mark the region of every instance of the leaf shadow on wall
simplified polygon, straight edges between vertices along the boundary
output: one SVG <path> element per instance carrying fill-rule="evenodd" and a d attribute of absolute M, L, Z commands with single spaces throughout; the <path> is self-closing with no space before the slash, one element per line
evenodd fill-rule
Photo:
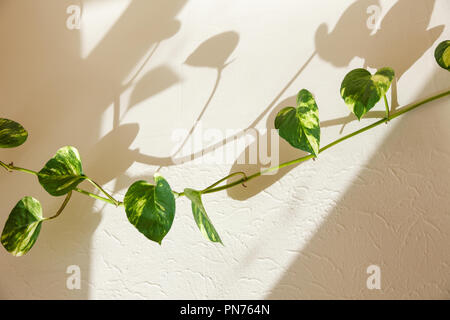
<path fill-rule="evenodd" d="M 395 66 L 396 77 L 399 82 L 406 71 L 429 49 L 428 44 L 433 42 L 443 33 L 444 25 L 428 29 L 431 19 L 431 13 L 435 5 L 435 0 L 398 0 L 389 10 L 378 25 L 378 30 L 373 31 L 366 26 L 368 22 L 366 12 L 369 7 L 373 6 L 380 7 L 379 0 L 361 0 L 354 3 L 347 9 L 334 29 L 330 33 L 326 24 L 320 25 L 315 36 L 316 49 L 320 57 L 338 67 L 346 67 L 355 56 L 364 58 L 364 68 L 369 67 L 377 69 L 386 66 Z M 398 105 L 396 87 L 397 82 L 394 82 L 392 106 L 394 110 Z M 332 51 L 339 47 L 339 55 Z M 407 47 L 407 53 L 398 49 Z M 373 18 L 377 18 L 375 14 Z"/>
<path fill-rule="evenodd" d="M 74 1 L 62 0 L 49 0 L 44 2 L 7 0 L 2 2 L 0 35 L 5 47 L 0 64 L 3 74 L 0 85 L 3 109 L 3 116 L 18 120 L 28 129 L 30 136 L 26 144 L 19 149 L 2 152 L 2 158 L 14 159 L 16 164 L 38 170 L 51 158 L 58 148 L 67 145 L 74 145 L 79 149 L 83 162 L 84 172 L 102 184 L 125 172 L 134 161 L 135 152 L 126 152 L 139 131 L 138 124 L 121 125 L 119 98 L 122 92 L 131 85 L 135 86 L 133 100 L 136 104 L 175 84 L 179 79 L 168 66 L 157 66 L 139 81 L 135 79 L 142 67 L 138 61 L 147 62 L 155 52 L 159 44 L 177 33 L 182 24 L 175 18 L 188 0 L 139 0 L 131 1 L 118 20 L 87 56 L 82 58 L 82 41 L 80 31 L 66 29 L 67 9 Z M 2 251 L 0 265 L 2 273 L 11 275 L 0 280 L 0 286 L 14 298 L 87 298 L 91 289 L 90 272 L 90 256 L 93 246 L 91 238 L 101 220 L 100 207 L 93 207 L 95 200 L 75 194 L 64 212 L 57 220 L 46 223 L 34 248 L 24 257 L 17 259 Z M 24 195 L 34 196 L 42 201 L 47 217 L 55 212 L 61 203 L 63 198 L 52 198 L 41 189 L 34 177 L 18 174 L 7 174 L 2 172 L 2 182 L 0 186 L 3 207 L 2 222 L 6 221 L 9 210 Z M 82 285 L 80 290 L 67 290 L 66 285 L 66 267 L 77 264 L 81 270 Z M 110 106 L 114 106 L 114 129 L 100 140 L 100 129 L 105 112 Z M 83 14 L 92 9 L 91 4 L 99 6 L 109 4 L 88 0 L 83 2 Z M 160 86 L 154 86 L 158 79 L 164 80 Z M 9 187 L 22 185 L 22 189 Z M 149 85 L 153 89 L 145 92 Z"/>
<path fill-rule="evenodd" d="M 166 166 L 175 165 L 174 159 L 189 139 L 195 129 L 196 125 L 201 119 L 210 105 L 222 79 L 222 74 L 225 68 L 231 64 L 234 60 L 229 61 L 230 56 L 235 50 L 239 42 L 239 35 L 233 31 L 228 31 L 216 35 L 202 42 L 196 49 L 187 59 L 185 63 L 190 66 L 198 68 L 207 68 L 214 69 L 217 73 L 216 81 L 210 94 L 197 119 L 178 149 L 169 157 L 155 157 L 141 152 L 140 148 L 130 149 L 129 147 L 137 136 L 138 130 L 138 125 L 132 125 L 120 126 L 108 134 L 104 139 L 108 139 L 111 143 L 100 143 L 93 152 L 96 166 L 94 172 L 103 172 L 103 178 L 102 183 L 108 182 L 115 178 L 115 191 L 122 190 L 130 185 L 130 178 L 125 174 L 117 176 L 116 172 L 124 172 L 124 170 L 114 170 L 114 168 L 106 168 L 102 164 L 106 159 L 116 148 L 111 141 L 128 141 L 121 144 L 122 160 L 116 164 L 121 168 L 129 168 L 134 162 L 160 166 L 154 171 L 158 171 L 161 167 Z M 153 177 L 150 173 L 133 177 L 134 180 L 144 179 L 152 181 Z M 148 87 L 142 90 L 135 88 L 135 91 L 146 93 L 155 89 Z M 159 82 L 152 85 L 161 87 L 161 77 L 151 77 Z M 133 92 L 130 105 L 133 107 L 138 99 L 133 97 L 136 95 Z M 188 161 L 192 158 L 190 155 L 183 160 Z"/>
<path fill-rule="evenodd" d="M 215 69 L 217 72 L 217 77 L 212 91 L 208 99 L 193 126 L 189 131 L 186 137 L 175 152 L 171 156 L 176 157 L 177 155 L 183 148 L 196 128 L 196 124 L 200 121 L 208 108 L 217 90 L 222 77 L 222 71 L 234 61 L 228 61 L 228 60 L 233 52 L 236 48 L 239 42 L 239 35 L 233 31 L 227 31 L 214 36 L 203 42 L 186 60 L 185 64 L 195 67 L 203 67 Z"/>
<path fill-rule="evenodd" d="M 450 132 L 447 122 L 450 116 L 450 110 L 443 107 L 450 102 L 448 96 L 445 100 L 433 102 L 400 119 L 381 146 L 367 162 L 338 201 L 334 203 L 323 222 L 319 219 L 315 222 L 319 225 L 310 238 L 305 240 L 305 246 L 291 252 L 297 256 L 267 295 L 269 299 L 448 299 L 450 295 L 450 252 L 447 245 L 450 240 L 450 187 L 448 183 L 450 176 L 449 166 L 450 160 Z M 369 290 L 366 285 L 368 277 L 367 268 L 372 265 L 379 265 L 381 273 L 381 290 Z M 296 218 L 286 235 L 299 239 L 303 233 L 301 225 L 312 222 Z M 286 205 L 293 208 L 298 207 L 298 200 L 311 197 L 307 192 L 296 193 L 293 202 Z M 431 80 L 417 98 L 422 97 L 437 90 Z M 330 173 L 329 179 L 339 179 L 341 172 Z M 286 212 L 282 209 L 280 215 L 293 215 L 293 211 Z M 364 139 L 362 135 L 357 144 L 362 144 Z M 253 248 L 254 253 L 259 248 Z"/>
<path fill-rule="evenodd" d="M 431 14 L 423 14 L 432 12 L 435 0 L 417 1 L 412 6 L 410 1 L 402 0 L 397 2 L 387 13 L 380 24 L 380 30 L 372 36 L 372 31 L 367 27 L 368 14 L 366 9 L 372 5 L 380 6 L 378 0 L 361 0 L 353 3 L 344 13 L 332 32 L 328 33 L 328 27 L 324 24 L 319 27 L 316 33 L 316 51 L 310 56 L 265 109 L 248 127 L 232 137 L 228 137 L 194 153 L 180 156 L 156 157 L 149 155 L 141 155 L 140 162 L 162 166 L 171 166 L 188 162 L 201 157 L 222 147 L 229 142 L 242 137 L 246 130 L 254 128 L 268 112 L 272 111 L 267 127 L 270 131 L 273 127 L 273 120 L 280 108 L 292 103 L 289 98 L 277 105 L 278 101 L 309 64 L 314 57 L 318 56 L 324 60 L 338 67 L 346 66 L 355 57 L 364 58 L 364 67 L 371 67 L 376 68 L 389 65 L 396 70 L 398 80 L 425 52 L 439 36 L 443 30 L 443 26 L 428 29 Z M 260 192 L 278 180 L 294 167 L 280 170 L 277 175 L 267 176 L 258 180 L 258 185 L 249 183 L 250 187 L 244 190 L 238 187 L 228 190 L 230 196 L 237 199 L 244 200 Z M 260 163 L 253 165 L 239 165 L 237 161 L 230 172 L 243 171 L 248 174 L 258 171 L 264 166 Z M 350 116 L 323 122 L 321 126 L 342 125 L 341 134 L 346 123 L 355 120 L 352 114 Z M 301 152 L 294 153 L 282 140 L 281 144 L 280 161 L 292 160 L 288 156 L 295 155 L 302 156 Z M 393 83 L 391 110 L 394 111 L 398 105 L 396 91 L 396 82 Z M 404 57 L 405 53 L 391 43 L 400 43 L 409 49 L 408 57 Z M 260 145 L 252 145 L 244 151 L 248 155 L 251 149 L 259 150 Z M 197 65 L 208 63 L 200 61 L 210 55 L 199 55 Z M 378 112 L 371 112 L 370 117 L 383 116 Z M 393 27 L 397 21 L 401 21 L 402 28 Z M 429 8 L 420 11 L 411 8 Z M 269 150 L 271 143 L 269 138 L 267 145 Z M 416 42 L 417 37 L 422 40 Z M 245 156 L 242 154 L 239 159 Z"/>
<path fill-rule="evenodd" d="M 296 80 L 309 64 L 315 55 L 314 52 L 299 69 L 296 73 L 286 84 L 265 109 L 247 128 L 233 135 L 215 143 L 199 151 L 188 154 L 184 154 L 176 156 L 182 148 L 187 142 L 189 137 L 192 133 L 197 123 L 193 127 L 179 148 L 177 148 L 178 151 L 170 156 L 164 157 L 157 157 L 149 155 L 140 155 L 137 161 L 151 165 L 158 165 L 161 167 L 165 167 L 177 165 L 189 162 L 195 159 L 200 158 L 221 148 L 230 141 L 242 137 L 246 130 L 254 128 L 274 106 L 294 81 Z M 195 64 L 205 66 L 210 63 L 206 60 L 203 61 L 205 54 L 199 55 L 196 54 L 196 60 L 202 59 L 202 61 L 195 62 Z M 220 79 L 221 79 L 220 72 L 218 72 L 218 76 L 213 93 L 215 93 Z M 213 94 L 211 94 L 206 106 L 210 103 L 213 96 Z M 198 121 L 206 109 L 204 107 L 203 110 L 197 121 Z M 229 63 L 224 64 L 222 69 L 230 64 Z M 200 45 L 201 52 L 205 52 Z M 210 41 L 208 39 L 205 43 Z"/>
<path fill-rule="evenodd" d="M 353 58 L 359 57 L 364 59 L 366 67 L 380 68 L 386 66 L 392 67 L 396 72 L 396 76 L 399 81 L 402 76 L 433 44 L 443 31 L 444 26 L 428 29 L 435 0 L 400 0 L 391 8 L 381 22 L 381 27 L 375 35 L 371 36 L 371 30 L 366 27 L 368 16 L 366 11 L 369 6 L 380 4 L 375 0 L 363 0 L 354 2 L 344 13 L 331 33 L 327 34 L 328 28 L 324 24 L 319 27 L 316 33 L 316 52 L 319 57 L 338 67 L 347 66 Z M 229 196 L 237 200 L 245 200 L 263 191 L 299 165 L 293 165 L 280 170 L 274 175 L 264 175 L 257 180 L 246 183 L 246 187 L 239 186 L 227 190 Z M 268 117 L 267 126 L 268 134 L 258 137 L 255 142 L 256 146 L 251 144 L 239 158 L 248 157 L 250 152 L 261 148 L 260 140 L 267 145 L 269 151 L 271 145 L 270 130 L 274 129 L 274 120 L 278 112 L 284 107 L 290 105 L 295 105 L 295 97 L 290 97 L 277 105 Z M 279 140 L 279 162 L 283 163 L 306 155 L 303 151 L 293 149 L 285 140 Z M 240 164 L 236 161 L 229 173 L 241 171 L 248 173 L 257 172 L 268 166 L 260 161 L 256 164 Z M 342 125 L 357 119 L 351 114 L 347 117 L 321 122 L 321 128 L 333 125 Z M 384 116 L 383 112 L 369 112 L 368 117 L 380 118 Z M 392 96 L 391 111 L 397 107 L 396 95 L 394 92 Z M 320 109 L 320 97 L 316 97 Z M 341 99 L 337 91 L 336 99 Z M 341 106 L 345 108 L 343 101 Z M 232 182 L 231 178 L 228 182 Z"/>
<path fill-rule="evenodd" d="M 229 60 L 232 54 L 236 49 L 239 43 L 239 34 L 233 31 L 227 31 L 216 35 L 202 42 L 186 60 L 185 64 L 192 67 L 199 68 L 207 68 L 215 70 L 217 74 L 216 79 L 211 92 L 196 120 L 184 139 L 170 156 L 160 157 L 144 154 L 137 152 L 134 158 L 136 162 L 159 166 L 158 170 L 162 167 L 172 166 L 188 162 L 197 157 L 216 149 L 218 145 L 202 150 L 197 153 L 188 155 L 180 154 L 192 135 L 197 125 L 204 115 L 207 110 L 210 106 L 222 80 L 224 70 L 236 59 Z M 129 181 L 120 178 L 120 183 L 118 189 L 125 187 Z"/>

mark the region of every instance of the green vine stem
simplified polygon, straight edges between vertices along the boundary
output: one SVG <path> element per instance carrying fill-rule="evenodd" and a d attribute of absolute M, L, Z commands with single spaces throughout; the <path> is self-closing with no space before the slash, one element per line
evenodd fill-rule
<path fill-rule="evenodd" d="M 93 181 L 87 178 L 86 180 L 90 182 L 97 188 L 106 195 L 106 193 L 109 197 L 107 198 L 103 197 L 79 188 L 75 188 L 74 190 L 79 193 L 82 194 L 86 195 L 95 199 L 103 201 L 116 206 L 122 206 L 123 202 L 118 201 L 111 196 L 99 185 Z M 9 172 L 17 171 L 29 174 L 31 174 L 37 177 L 39 175 L 38 172 L 31 170 L 15 166 L 11 163 L 12 164 L 7 164 L 3 162 L 0 159 L 0 165 L 4 168 Z"/>
<path fill-rule="evenodd" d="M 88 196 L 97 200 L 100 200 L 107 203 L 117 206 L 122 206 L 124 205 L 123 202 L 117 201 L 117 202 L 112 200 L 108 198 L 103 197 L 87 191 L 79 188 L 76 188 L 73 190 L 81 194 Z"/>
<path fill-rule="evenodd" d="M 47 218 L 44 219 L 46 220 L 52 220 L 58 217 L 63 211 L 67 205 L 70 200 L 70 199 L 72 195 L 72 191 L 70 191 L 66 196 L 64 201 L 59 209 L 55 215 L 51 217 Z"/>
<path fill-rule="evenodd" d="M 386 109 L 386 118 L 389 118 L 390 110 L 388 102 L 386 95 L 385 93 L 384 97 L 384 101 Z"/>
<path fill-rule="evenodd" d="M 442 93 L 420 101 L 412 104 L 408 106 L 402 108 L 398 111 L 374 123 L 338 139 L 323 147 L 318 151 L 321 153 L 330 148 L 350 138 L 367 131 L 371 129 L 398 117 L 420 106 L 433 101 L 444 97 L 450 95 L 450 90 Z M 290 161 L 281 164 L 267 169 L 236 181 L 217 188 L 209 189 L 204 192 L 205 194 L 217 192 L 228 189 L 237 185 L 247 182 L 256 178 L 260 176 L 280 169 L 289 166 L 296 164 L 315 158 L 316 157 L 312 154 Z"/>
<path fill-rule="evenodd" d="M 16 256 L 22 256 L 30 250 L 36 241 L 43 221 L 52 220 L 60 216 L 70 200 L 74 191 L 117 207 L 123 206 L 130 223 L 148 239 L 160 244 L 171 228 L 175 216 L 176 206 L 176 198 L 183 196 L 190 200 L 194 219 L 203 236 L 212 242 L 224 244 L 207 213 L 202 200 L 202 195 L 219 192 L 240 185 L 246 187 L 245 183 L 268 173 L 275 173 L 280 169 L 317 158 L 323 152 L 342 142 L 392 120 L 425 104 L 450 95 L 450 90 L 441 93 L 405 106 L 400 109 L 391 109 L 386 95 L 395 79 L 395 71 L 389 67 L 379 68 L 374 74 L 365 69 L 357 68 L 347 73 L 341 84 L 340 95 L 357 119 L 361 120 L 379 101 L 384 100 L 385 110 L 375 122 L 344 136 L 320 148 L 321 126 L 318 107 L 314 95 L 306 89 L 298 91 L 296 107 L 289 106 L 279 110 L 274 120 L 274 125 L 279 135 L 293 147 L 308 154 L 249 175 L 242 171 L 229 174 L 202 190 L 186 188 L 181 192 L 174 191 L 159 172 L 154 173 L 154 184 L 143 180 L 134 182 L 128 189 L 122 202 L 117 200 L 100 185 L 83 173 L 80 154 L 74 146 L 61 147 L 39 172 L 15 166 L 12 162 L 8 164 L 0 161 L 0 166 L 9 172 L 18 171 L 36 176 L 44 189 L 51 195 L 57 197 L 66 196 L 56 214 L 48 218 L 43 216 L 41 202 L 27 195 L 21 199 L 12 210 L 5 224 L 1 237 L 1 243 L 6 250 Z M 22 125 L 12 120 L 0 118 L 0 148 L 14 148 L 23 144 L 28 139 L 28 133 Z M 450 71 L 450 39 L 438 45 L 435 51 L 435 59 L 439 66 Z M 96 188 L 96 194 L 83 189 L 78 186 L 87 181 Z"/>
<path fill-rule="evenodd" d="M 281 164 L 253 174 L 248 176 L 243 172 L 235 172 L 219 180 L 200 192 L 203 194 L 209 194 L 225 190 L 252 180 L 262 175 L 293 165 L 315 158 L 316 157 L 312 154 L 286 162 Z M 347 135 L 336 140 L 321 148 L 318 153 L 321 153 L 342 142 L 355 136 L 365 132 L 382 124 L 394 119 L 423 105 L 428 103 L 450 95 L 450 90 L 419 101 L 404 107 L 400 109 L 396 112 L 386 116 L 385 118 L 381 119 L 376 122 Z M 84 190 L 79 188 L 75 188 L 74 191 L 98 200 L 117 206 L 123 206 L 123 202 L 116 200 L 99 185 L 90 178 L 85 179 L 95 186 L 95 187 L 108 197 L 106 198 Z M 13 164 L 7 164 L 1 161 L 0 160 L 0 165 L 8 171 L 18 171 L 38 176 L 38 173 L 32 170 L 14 166 Z M 242 178 L 231 183 L 216 188 L 216 186 L 226 180 L 237 175 L 243 175 Z M 173 192 L 177 197 L 185 196 L 184 192 Z M 62 210 L 69 200 L 67 198 L 62 208 Z M 386 105 L 387 111 L 390 109 L 386 103 Z M 59 212 L 55 217 L 61 213 Z"/>
<path fill-rule="evenodd" d="M 232 177 L 236 176 L 237 175 L 243 175 L 244 179 L 248 177 L 247 176 L 244 172 L 235 172 L 219 180 L 213 184 L 203 190 L 202 193 L 205 193 L 206 191 L 211 189 L 223 182 L 227 180 Z"/>
<path fill-rule="evenodd" d="M 109 193 L 108 193 L 97 183 L 91 179 L 87 177 L 86 180 L 92 184 L 92 185 L 98 189 L 105 195 L 106 195 L 109 200 L 111 200 L 111 203 L 115 205 L 117 208 L 120 204 L 120 202 L 112 197 Z"/>

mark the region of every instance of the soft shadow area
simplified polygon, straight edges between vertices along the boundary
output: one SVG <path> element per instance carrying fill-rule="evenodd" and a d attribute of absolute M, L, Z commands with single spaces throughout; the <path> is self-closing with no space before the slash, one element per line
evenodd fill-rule
<path fill-rule="evenodd" d="M 229 58 L 239 43 L 239 35 L 233 31 L 228 31 L 216 35 L 202 42 L 192 54 L 187 58 L 185 63 L 190 66 L 197 67 L 205 67 L 215 69 L 220 73 L 224 68 L 232 62 Z"/>
<path fill-rule="evenodd" d="M 355 2 L 345 11 L 332 31 L 329 33 L 327 24 L 321 24 L 316 33 L 316 52 L 320 58 L 340 67 L 346 67 L 354 57 L 364 58 L 365 67 L 378 68 L 388 66 L 394 69 L 398 79 L 430 48 L 443 31 L 444 26 L 428 28 L 434 6 L 436 0 L 400 0 L 387 12 L 380 25 L 380 29 L 374 34 L 367 26 L 368 15 L 367 8 L 372 5 L 380 5 L 377 0 L 362 0 Z M 278 171 L 276 175 L 266 176 L 256 181 L 250 181 L 246 188 L 240 186 L 226 190 L 231 198 L 238 200 L 245 200 L 259 193 L 280 179 L 296 165 Z M 256 145 L 251 145 L 244 151 L 247 155 L 250 149 L 261 148 L 260 142 L 270 145 L 270 130 L 275 128 L 273 122 L 279 110 L 286 106 L 295 105 L 295 99 L 291 97 L 277 105 L 268 118 L 267 127 L 269 134 L 262 140 L 255 140 Z M 295 151 L 291 151 L 292 147 L 283 140 L 280 144 L 280 151 L 279 162 L 282 163 L 300 157 L 302 153 Z M 249 165 L 241 165 L 236 161 L 229 173 L 243 171 L 249 174 L 260 171 L 266 165 L 260 163 Z M 340 124 L 344 125 L 352 120 L 357 119 L 351 114 L 349 117 L 327 121 L 321 126 Z M 393 88 L 391 105 L 393 110 L 398 106 L 395 82 Z M 369 116 L 374 117 L 381 114 L 373 111 Z M 340 99 L 338 91 L 335 99 Z M 346 107 L 342 101 L 342 107 Z M 231 178 L 228 182 L 232 182 Z"/>
<path fill-rule="evenodd" d="M 189 132 L 187 136 L 174 153 L 170 156 L 162 157 L 158 157 L 150 155 L 140 154 L 136 161 L 143 163 L 165 167 L 186 163 L 214 152 L 230 142 L 243 137 L 248 129 L 255 129 L 256 125 L 270 112 L 287 90 L 298 78 L 316 55 L 316 52 L 312 53 L 310 57 L 306 60 L 287 83 L 283 87 L 264 110 L 257 116 L 247 128 L 236 133 L 226 138 L 216 142 L 203 149 L 193 153 L 178 155 L 186 143 L 209 106 L 217 90 L 222 77 L 222 71 L 235 60 L 228 61 L 229 57 L 238 43 L 239 38 L 238 34 L 232 31 L 228 31 L 217 35 L 203 42 L 188 58 L 185 63 L 194 67 L 205 67 L 212 68 L 217 70 L 217 78 L 213 89 L 196 122 Z M 335 120 L 343 124 L 349 121 L 349 116 L 341 119 Z M 262 165 L 257 164 L 258 168 Z"/>
<path fill-rule="evenodd" d="M 235 50 L 239 42 L 239 34 L 233 31 L 228 31 L 216 35 L 202 42 L 186 59 L 185 64 L 191 67 L 200 68 L 207 68 L 215 70 L 217 75 L 211 91 L 197 118 L 185 137 L 174 152 L 169 156 L 161 157 L 140 153 L 138 149 L 134 151 L 135 161 L 141 163 L 160 166 L 156 171 L 164 167 L 173 166 L 189 162 L 208 153 L 212 152 L 223 145 L 223 142 L 214 145 L 194 153 L 186 154 L 181 154 L 184 146 L 187 144 L 197 126 L 210 106 L 222 80 L 224 71 L 234 60 L 229 60 L 230 56 Z M 155 80 L 159 79 L 157 83 L 150 79 L 146 81 L 147 75 L 140 81 L 153 86 L 153 89 L 148 86 L 137 85 L 135 90 L 141 92 L 143 96 L 147 95 L 155 88 L 161 87 L 166 88 L 166 84 L 173 84 L 179 80 L 167 73 L 164 77 L 149 77 Z M 133 92 L 131 100 L 133 106 L 139 99 L 135 98 L 140 95 Z M 116 190 L 121 189 L 116 186 Z M 125 179 L 118 179 L 122 181 Z"/>
<path fill-rule="evenodd" d="M 239 163 L 239 160 L 236 161 L 231 172 L 243 172 L 248 173 L 261 171 L 270 166 L 277 165 L 274 163 L 264 163 L 259 156 L 256 164 L 248 164 L 252 153 L 262 154 L 271 157 L 272 143 L 275 142 L 279 144 L 279 154 L 278 163 L 284 163 L 307 155 L 307 153 L 293 147 L 287 142 L 276 134 L 276 142 L 271 137 L 271 131 L 275 130 L 274 121 L 279 111 L 287 106 L 295 106 L 297 96 L 292 96 L 281 101 L 273 110 L 268 117 L 266 125 L 267 131 L 263 132 L 258 132 L 254 142 L 244 150 L 239 159 L 246 159 L 245 163 Z M 243 186 L 237 186 L 227 190 L 229 196 L 236 200 L 247 200 L 273 184 L 295 168 L 299 167 L 302 163 L 289 166 L 276 171 L 276 174 L 264 175 L 254 180 L 248 182 Z M 321 128 L 338 125 L 344 125 L 349 122 L 355 120 L 355 116 L 352 114 L 346 117 L 338 118 L 321 122 Z M 385 112 L 371 111 L 364 116 L 367 118 L 379 119 L 385 116 Z M 260 150 L 262 144 L 264 144 L 264 150 Z"/>
<path fill-rule="evenodd" d="M 299 249 L 298 256 L 272 290 L 269 299 L 285 299 L 372 298 L 376 299 L 407 298 L 433 298 L 448 299 L 450 295 L 450 252 L 447 247 L 450 240 L 450 186 L 448 182 L 450 178 L 449 166 L 450 162 L 450 132 L 447 121 L 450 116 L 450 110 L 444 107 L 449 104 L 450 99 L 432 103 L 405 116 L 396 126 L 387 139 L 355 178 L 350 186 L 305 247 Z M 378 265 L 381 270 L 381 290 L 368 290 L 365 284 L 369 275 L 365 272 L 370 265 Z"/>
<path fill-rule="evenodd" d="M 364 68 L 370 67 L 377 69 L 387 66 L 393 67 L 396 73 L 396 81 L 400 81 L 402 77 L 423 54 L 429 49 L 429 45 L 435 42 L 443 32 L 445 26 L 441 25 L 433 28 L 428 28 L 436 0 L 398 0 L 389 10 L 377 26 L 373 24 L 375 20 L 371 21 L 367 14 L 367 9 L 371 6 L 376 6 L 380 8 L 380 2 L 376 0 L 361 0 L 355 2 L 346 10 L 333 30 L 329 31 L 326 23 L 319 26 L 315 38 L 317 54 L 323 59 L 338 67 L 346 67 L 354 57 L 364 58 Z M 399 105 L 397 99 L 397 83 L 393 82 L 392 105 L 394 109 Z M 369 22 L 372 23 L 371 28 L 367 26 Z M 407 49 L 407 53 L 403 50 Z"/>
<path fill-rule="evenodd" d="M 191 137 L 199 121 L 200 121 L 207 110 L 216 93 L 222 78 L 222 72 L 228 65 L 232 63 L 229 59 L 231 55 L 236 48 L 239 42 L 239 35 L 233 31 L 228 31 L 216 35 L 208 39 L 199 45 L 195 51 L 189 56 L 185 62 L 185 64 L 194 67 L 211 68 L 217 71 L 217 77 L 210 95 L 202 109 L 194 124 L 183 141 L 178 148 L 171 156 L 175 158 L 183 148 Z"/>
<path fill-rule="evenodd" d="M 131 96 L 130 100 L 130 104 L 129 108 L 131 108 L 146 100 L 155 95 L 162 92 L 167 89 L 171 87 L 180 81 L 179 76 L 167 66 L 161 66 L 147 72 L 142 78 L 136 85 Z"/>
<path fill-rule="evenodd" d="M 429 28 L 431 17 L 436 0 L 399 0 L 393 5 L 382 19 L 378 31 L 367 28 L 368 15 L 366 9 L 373 5 L 380 6 L 379 1 L 373 0 L 361 0 L 353 3 L 343 14 L 331 32 L 326 24 L 321 24 L 316 33 L 316 49 L 320 57 L 338 67 L 346 67 L 355 56 L 365 59 L 365 66 L 376 68 L 390 66 L 395 68 L 397 79 L 401 79 L 402 75 L 423 55 L 442 33 L 445 25 Z M 407 53 L 403 50 L 407 49 Z"/>
<path fill-rule="evenodd" d="M 174 71 L 165 66 L 156 67 L 138 81 L 134 81 L 142 67 L 139 62 L 147 62 L 160 43 L 176 34 L 182 24 L 175 18 L 187 1 L 139 0 L 132 1 L 114 25 L 86 58 L 81 58 L 81 38 L 79 30 L 69 30 L 66 26 L 66 9 L 74 2 L 69 0 L 25 1 L 3 0 L 0 15 L 0 36 L 2 43 L 0 90 L 3 117 L 13 119 L 23 124 L 30 134 L 27 143 L 18 149 L 2 151 L 1 159 L 5 161 L 13 160 L 16 165 L 38 170 L 46 163 L 61 146 L 70 145 L 77 147 L 82 157 L 84 172 L 102 184 L 124 174 L 134 161 L 137 152 L 129 149 L 140 128 L 137 124 L 120 125 L 120 95 L 130 86 L 136 87 L 133 97 L 134 104 L 143 101 L 175 84 L 179 80 Z M 2 273 L 9 276 L 2 277 L 0 284 L 5 298 L 88 298 L 90 282 L 90 252 L 92 248 L 92 234 L 100 222 L 99 207 L 95 209 L 93 200 L 75 193 L 67 208 L 58 219 L 45 224 L 36 245 L 26 257 L 14 258 L 2 249 L 0 263 Z M 34 177 L 17 173 L 11 174 L 0 172 L 2 201 L 1 226 L 5 222 L 10 211 L 18 200 L 27 195 L 34 196 L 43 203 L 46 216 L 51 216 L 62 202 L 63 198 L 53 198 L 42 190 Z M 77 265 L 81 268 L 82 290 L 67 290 L 66 285 L 66 268 L 71 265 Z M 115 114 L 111 132 L 102 138 L 100 130 L 105 111 L 113 104 Z M 96 0 L 82 1 L 84 10 Z M 163 79 L 156 88 L 157 78 Z M 152 90 L 145 91 L 151 85 Z M 109 5 L 105 2 L 98 5 Z"/>

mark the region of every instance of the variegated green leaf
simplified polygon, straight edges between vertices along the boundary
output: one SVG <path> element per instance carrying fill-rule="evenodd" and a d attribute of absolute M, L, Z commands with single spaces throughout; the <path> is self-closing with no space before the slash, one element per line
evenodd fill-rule
<path fill-rule="evenodd" d="M 17 147 L 24 143 L 27 139 L 28 135 L 27 131 L 18 123 L 11 120 L 0 118 L 0 148 L 12 148 Z"/>
<path fill-rule="evenodd" d="M 171 228 L 174 219 L 175 211 L 175 199 L 170 186 L 166 180 L 158 174 L 154 174 L 155 185 L 150 184 L 145 181 L 137 181 L 129 188 L 125 196 L 124 201 L 125 210 L 129 221 L 143 234 L 149 239 L 154 241 L 160 244 Z"/>
<path fill-rule="evenodd" d="M 76 188 L 86 177 L 83 173 L 81 160 L 77 149 L 73 147 L 67 146 L 58 150 L 54 157 L 48 161 L 42 170 L 38 174 L 38 178 L 40 183 L 48 193 L 54 196 L 61 196 L 66 194 Z"/>
<path fill-rule="evenodd" d="M 396 73 L 390 68 L 381 68 L 373 75 L 368 71 L 364 69 L 355 69 L 348 73 L 344 79 L 341 86 L 341 95 L 345 102 L 356 116 L 359 120 L 371 109 L 376 105 L 389 89 Z"/>
<path fill-rule="evenodd" d="M 187 188 L 183 191 L 187 198 L 191 200 L 192 211 L 196 223 L 198 227 L 204 236 L 209 240 L 213 242 L 218 242 L 223 244 L 217 232 L 209 218 L 203 205 L 200 192 L 192 189 Z"/>
<path fill-rule="evenodd" d="M 292 145 L 294 147 L 317 156 L 319 152 L 320 142 L 320 130 L 319 111 L 313 95 L 308 90 L 304 89 L 299 92 L 297 99 L 297 107 L 286 107 L 279 112 L 275 120 L 275 128 L 279 130 L 279 135 Z"/>
<path fill-rule="evenodd" d="M 1 242 L 6 250 L 15 256 L 21 256 L 27 253 L 34 245 L 40 232 L 42 222 L 44 219 L 42 215 L 42 207 L 38 200 L 31 197 L 25 197 L 20 200 L 11 212 L 4 227 L 1 238 Z"/>
<path fill-rule="evenodd" d="M 450 40 L 446 40 L 446 41 L 441 42 L 438 46 L 435 51 L 435 57 L 438 64 L 443 68 L 450 71 Z"/>

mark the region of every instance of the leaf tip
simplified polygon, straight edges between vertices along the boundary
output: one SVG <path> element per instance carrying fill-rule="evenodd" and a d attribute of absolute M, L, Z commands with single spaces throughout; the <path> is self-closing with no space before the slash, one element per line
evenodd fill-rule
<path fill-rule="evenodd" d="M 450 40 L 445 40 L 442 42 L 436 47 L 435 52 L 435 57 L 436 61 L 440 67 L 449 71 L 450 71 Z"/>
<path fill-rule="evenodd" d="M 15 148 L 20 146 L 25 143 L 28 137 L 28 133 L 26 129 L 20 124 L 14 121 L 4 118 L 0 118 L 0 148 Z"/>
<path fill-rule="evenodd" d="M 163 177 L 159 172 L 155 172 L 154 174 L 154 178 L 162 178 Z"/>

